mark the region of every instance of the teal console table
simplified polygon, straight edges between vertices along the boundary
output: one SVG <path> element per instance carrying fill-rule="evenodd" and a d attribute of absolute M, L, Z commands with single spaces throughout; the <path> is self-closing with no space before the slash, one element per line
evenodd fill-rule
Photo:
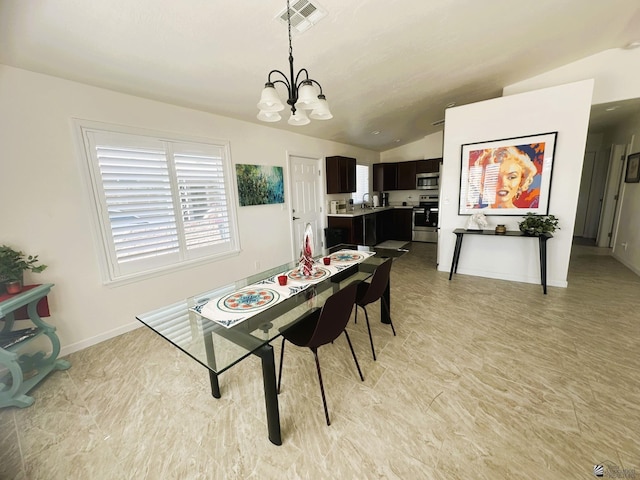
<path fill-rule="evenodd" d="M 26 394 L 52 371 L 69 369 L 70 365 L 68 361 L 56 358 L 60 352 L 60 343 L 55 331 L 55 327 L 43 321 L 38 311 L 38 303 L 46 297 L 54 284 L 42 284 L 14 295 L 3 295 L 0 302 L 0 408 L 9 406 L 26 407 L 34 403 L 34 399 Z M 32 341 L 43 336 L 47 336 L 53 348 L 49 355 L 42 351 L 20 354 Z M 25 307 L 29 323 L 28 328 L 14 329 L 15 321 L 20 319 L 18 312 Z"/>

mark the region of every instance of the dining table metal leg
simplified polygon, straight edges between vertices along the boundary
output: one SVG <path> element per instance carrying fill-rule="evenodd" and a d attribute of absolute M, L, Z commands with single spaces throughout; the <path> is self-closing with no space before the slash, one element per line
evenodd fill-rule
<path fill-rule="evenodd" d="M 215 358 L 215 354 L 213 344 L 213 340 L 211 334 L 205 334 L 204 339 L 205 349 L 208 363 L 211 368 L 215 368 L 216 364 Z M 221 394 L 219 385 L 218 376 L 213 370 L 209 370 L 209 374 L 211 387 L 212 396 L 215 398 L 221 398 Z"/>
<path fill-rule="evenodd" d="M 218 379 L 218 375 L 210 370 L 209 369 L 210 382 L 211 386 L 212 396 L 215 398 L 221 398 L 221 394 Z"/>
<path fill-rule="evenodd" d="M 269 343 L 259 348 L 254 353 L 261 358 L 264 387 L 267 420 L 269 441 L 278 446 L 282 444 L 279 414 L 279 409 L 276 378 L 274 354 L 273 348 Z"/>
<path fill-rule="evenodd" d="M 390 311 L 391 307 L 390 302 L 390 280 L 389 280 L 385 289 L 382 297 L 380 303 L 380 313 L 381 323 L 386 324 L 391 324 Z M 386 306 L 384 305 L 386 301 Z"/>

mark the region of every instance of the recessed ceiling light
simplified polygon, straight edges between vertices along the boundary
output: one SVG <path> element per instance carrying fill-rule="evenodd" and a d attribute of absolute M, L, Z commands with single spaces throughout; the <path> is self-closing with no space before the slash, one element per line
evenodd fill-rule
<path fill-rule="evenodd" d="M 444 107 L 446 108 L 450 108 L 455 106 L 456 104 L 455 102 L 451 102 L 449 103 Z"/>
<path fill-rule="evenodd" d="M 373 135 L 377 135 L 381 133 L 380 131 L 376 130 L 375 130 L 370 133 Z"/>
<path fill-rule="evenodd" d="M 634 49 L 640 47 L 640 41 L 634 41 L 629 43 L 624 47 L 622 48 L 626 49 Z"/>
<path fill-rule="evenodd" d="M 396 142 L 394 143 L 398 143 L 402 140 L 398 139 L 393 140 Z"/>
<path fill-rule="evenodd" d="M 619 108 L 619 106 L 615 105 L 617 106 L 611 106 L 606 108 L 605 110 L 609 112 L 609 111 L 613 111 Z"/>

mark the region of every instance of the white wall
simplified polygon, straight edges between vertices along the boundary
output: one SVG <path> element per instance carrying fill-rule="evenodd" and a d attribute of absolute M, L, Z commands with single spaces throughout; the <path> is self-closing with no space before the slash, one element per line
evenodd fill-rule
<path fill-rule="evenodd" d="M 549 213 L 559 216 L 561 228 L 548 243 L 548 285 L 566 287 L 570 251 L 586 138 L 593 85 L 592 79 L 581 82 L 514 95 L 449 109 L 446 113 L 441 195 L 440 238 L 438 257 L 438 270 L 449 271 L 455 242 L 454 228 L 464 228 L 468 217 L 458 215 L 460 185 L 461 145 L 469 143 L 558 131 L 551 188 Z M 537 241 L 527 239 L 466 236 L 457 273 L 532 283 L 540 283 Z M 521 217 L 507 216 L 489 216 L 490 228 L 498 224 L 505 224 L 509 230 L 516 230 Z"/>
<path fill-rule="evenodd" d="M 607 50 L 518 83 L 507 86 L 503 91 L 504 96 L 587 79 L 595 79 L 592 104 L 599 104 L 640 97 L 640 83 L 637 79 L 640 75 L 640 48 L 630 50 L 618 48 Z"/>
<path fill-rule="evenodd" d="M 592 105 L 630 99 L 640 98 L 640 48 L 630 50 L 624 49 L 610 49 L 516 84 L 508 86 L 504 89 L 504 94 L 507 95 L 544 87 L 566 83 L 592 77 L 595 81 Z M 617 239 L 613 254 L 618 259 L 634 271 L 640 275 L 640 251 L 637 240 L 640 230 L 640 201 L 637 189 L 627 183 L 621 191 L 621 205 L 625 206 L 620 212 L 617 224 L 619 228 L 612 235 Z M 630 145 L 634 153 L 640 151 L 640 130 L 637 120 L 630 120 L 629 125 L 620 127 L 608 140 L 603 141 L 602 148 L 598 155 L 606 155 L 612 144 L 621 144 Z M 627 250 L 621 249 L 620 242 L 627 242 Z M 635 144 L 631 144 L 635 134 Z"/>
<path fill-rule="evenodd" d="M 442 158 L 443 130 L 426 136 L 420 140 L 380 153 L 380 162 L 399 162 L 425 159 L 438 158 Z M 389 191 L 389 200 L 391 205 L 400 205 L 405 202 L 409 205 L 417 205 L 419 202 L 419 195 L 424 194 L 424 191 L 418 190 Z"/>
<path fill-rule="evenodd" d="M 0 224 L 2 228 L 0 243 L 14 246 L 30 254 L 37 254 L 50 268 L 38 275 L 27 275 L 25 281 L 33 283 L 50 282 L 56 284 L 49 298 L 52 312 L 51 322 L 58 328 L 64 355 L 138 326 L 134 316 L 256 272 L 255 262 L 259 262 L 262 270 L 291 260 L 291 241 L 289 191 L 285 192 L 286 204 L 237 208 L 242 252 L 236 257 L 117 287 L 107 287 L 101 284 L 97 249 L 91 229 L 91 205 L 81 170 L 83 166 L 72 129 L 72 117 L 191 136 L 229 140 L 233 164 L 244 163 L 283 166 L 288 180 L 287 152 L 320 158 L 329 155 L 349 155 L 370 163 L 379 161 L 379 153 L 174 106 L 0 65 L 0 143 L 3 153 L 0 174 Z"/>
<path fill-rule="evenodd" d="M 443 134 L 443 130 L 435 133 L 428 135 L 417 141 L 385 151 L 380 153 L 380 162 L 395 162 L 417 160 L 435 158 L 442 158 Z"/>
<path fill-rule="evenodd" d="M 622 183 L 621 200 L 617 221 L 618 227 L 615 237 L 615 245 L 613 245 L 613 256 L 640 276 L 640 183 Z M 607 141 L 611 144 L 629 145 L 629 153 L 635 153 L 640 152 L 640 112 L 621 126 L 606 134 Z M 625 249 L 623 243 L 627 245 Z"/>

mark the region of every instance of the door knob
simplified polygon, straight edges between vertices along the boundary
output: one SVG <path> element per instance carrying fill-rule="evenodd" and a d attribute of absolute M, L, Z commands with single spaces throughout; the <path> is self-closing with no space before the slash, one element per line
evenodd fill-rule
<path fill-rule="evenodd" d="M 297 217 L 293 216 L 292 218 L 294 221 L 298 219 L 300 219 L 300 217 Z"/>

